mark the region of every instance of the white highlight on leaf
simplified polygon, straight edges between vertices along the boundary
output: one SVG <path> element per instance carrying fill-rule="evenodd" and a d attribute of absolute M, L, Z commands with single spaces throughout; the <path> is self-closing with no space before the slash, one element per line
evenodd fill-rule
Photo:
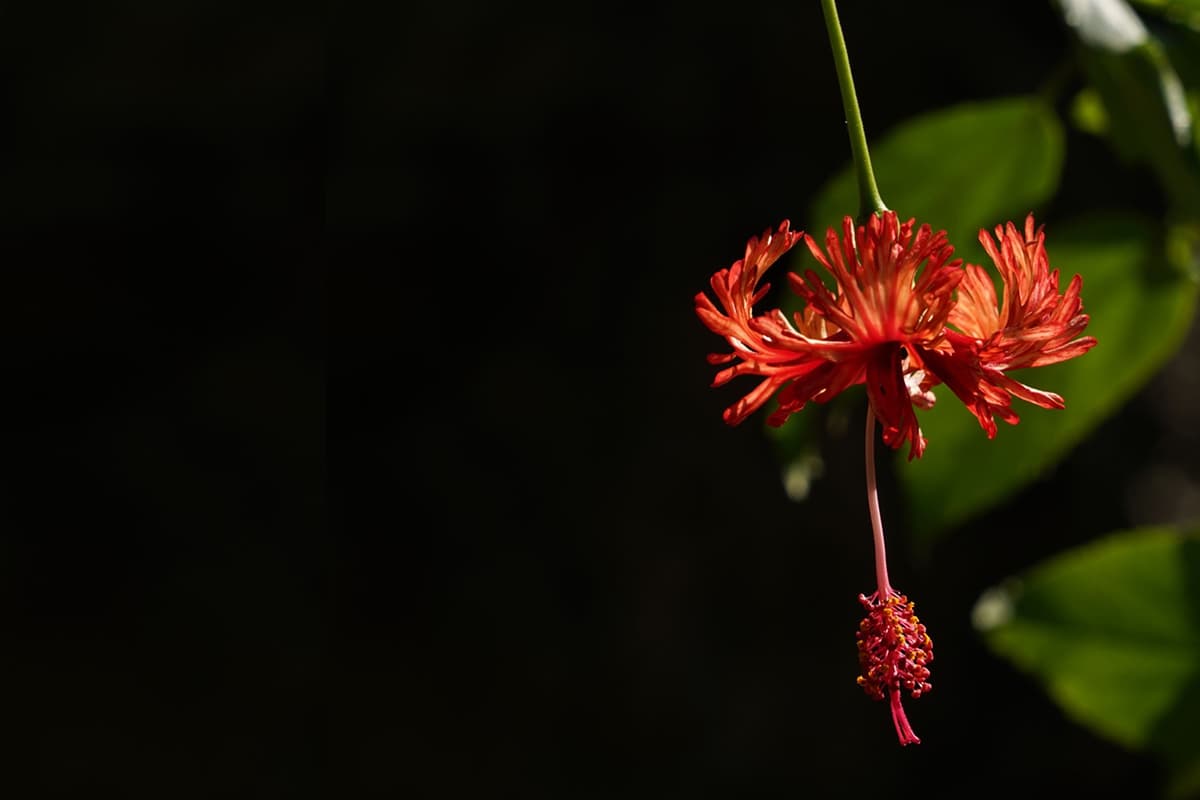
<path fill-rule="evenodd" d="M 1148 40 L 1149 36 L 1147 29 L 1131 6 L 1124 0 L 1059 0 L 1065 21 L 1074 29 L 1086 44 L 1119 53 L 1135 48 Z"/>

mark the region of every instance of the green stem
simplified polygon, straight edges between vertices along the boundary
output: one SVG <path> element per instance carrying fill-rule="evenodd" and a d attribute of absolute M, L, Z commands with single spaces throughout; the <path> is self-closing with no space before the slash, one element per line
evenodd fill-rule
<path fill-rule="evenodd" d="M 871 164 L 866 137 L 852 77 L 848 53 L 838 17 L 835 0 L 822 0 L 822 6 L 838 79 L 844 109 L 857 181 L 859 198 L 859 222 L 863 221 L 868 215 L 888 210 L 879 194 Z"/>

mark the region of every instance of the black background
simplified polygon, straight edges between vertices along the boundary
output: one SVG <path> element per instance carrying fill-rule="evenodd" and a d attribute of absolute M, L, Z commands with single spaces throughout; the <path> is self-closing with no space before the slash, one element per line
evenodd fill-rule
<path fill-rule="evenodd" d="M 324 505 L 324 286 L 321 227 L 325 116 L 321 14 L 301 6 L 241 8 L 198 3 L 12 4 L 0 16 L 0 192 L 4 227 L 0 295 L 0 350 L 3 354 L 3 471 L 0 477 L 0 785 L 8 797 L 298 797 L 321 785 L 326 722 L 322 677 L 328 652 L 330 576 Z"/>
<path fill-rule="evenodd" d="M 695 319 L 691 298 L 741 253 L 747 237 L 790 217 L 799 225 L 817 188 L 849 158 L 841 107 L 819 4 L 463 4 L 419 3 L 355 22 L 341 126 L 333 135 L 332 209 L 348 267 L 333 296 L 338 329 L 331 364 L 331 463 L 339 525 L 332 748 L 346 791 L 381 797 L 583 797 L 1008 796 L 1049 789 L 1099 796 L 1151 795 L 1162 782 L 1153 761 L 1100 740 L 1064 717 L 1035 683 L 985 651 L 968 618 L 980 591 L 1052 554 L 1112 530 L 1181 513 L 1133 491 L 1155 465 L 1195 482 L 1194 433 L 1171 427 L 1157 399 L 1187 383 L 1189 352 L 1043 480 L 919 559 L 912 556 L 898 496 L 884 476 L 894 582 L 914 598 L 937 643 L 933 694 L 907 707 L 923 745 L 900 749 L 885 706 L 868 701 L 855 685 L 856 595 L 873 584 L 870 538 L 862 487 L 861 407 L 844 432 L 828 432 L 826 473 L 803 506 L 786 500 L 770 444 L 757 423 L 727 429 L 719 415 L 747 386 L 712 390 L 705 355 L 723 345 Z M 878 136 L 908 116 L 954 103 L 1037 91 L 1072 58 L 1069 39 L 1049 3 L 843 3 L 842 17 L 869 136 Z M 1113 161 L 1102 142 L 1071 132 L 1062 194 L 1037 214 L 1049 222 L 1086 210 L 1160 207 L 1156 186 L 1142 170 Z"/>

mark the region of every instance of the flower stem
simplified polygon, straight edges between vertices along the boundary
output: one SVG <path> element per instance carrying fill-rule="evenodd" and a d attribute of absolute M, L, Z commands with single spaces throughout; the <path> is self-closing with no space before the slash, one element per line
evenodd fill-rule
<path fill-rule="evenodd" d="M 875 426 L 876 419 L 872 408 L 868 404 L 866 418 L 865 453 L 867 493 L 869 512 L 873 531 L 876 575 L 878 591 L 878 601 L 882 604 L 886 603 L 892 591 L 888 576 L 884 535 L 881 514 L 878 499 L 874 452 Z"/>
<path fill-rule="evenodd" d="M 871 214 L 888 210 L 880 196 L 872 168 L 863 124 L 852 77 L 848 53 L 838 17 L 835 0 L 822 0 L 822 7 L 832 51 L 844 109 L 857 181 L 859 200 L 859 212 L 858 219 L 861 223 Z"/>

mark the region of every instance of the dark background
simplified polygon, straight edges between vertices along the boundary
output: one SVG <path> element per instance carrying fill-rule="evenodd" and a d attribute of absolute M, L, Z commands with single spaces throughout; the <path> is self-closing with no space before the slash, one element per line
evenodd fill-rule
<path fill-rule="evenodd" d="M 818 187 L 850 157 L 837 86 L 819 4 L 424 3 L 353 21 L 339 127 L 332 132 L 331 219 L 349 265 L 334 294 L 330 459 L 339 530 L 332 750 L 343 792 L 378 797 L 590 797 L 1011 796 L 1048 789 L 1097 796 L 1151 796 L 1162 783 L 1153 761 L 1105 742 L 1065 718 L 1035 683 L 986 651 L 968 619 L 980 591 L 1058 551 L 1126 525 L 1180 519 L 1196 495 L 1194 403 L 1159 401 L 1193 391 L 1194 346 L 1042 481 L 916 559 L 889 474 L 882 489 L 895 584 L 912 595 L 937 644 L 932 695 L 906 705 L 923 745 L 900 749 L 885 705 L 870 702 L 855 685 L 856 594 L 873 586 L 870 536 L 862 488 L 861 402 L 845 433 L 826 433 L 826 472 L 804 505 L 785 498 L 772 448 L 757 421 L 730 430 L 719 415 L 748 385 L 712 389 L 705 354 L 725 346 L 695 319 L 691 298 L 741 253 L 747 237 L 790 217 L 799 226 Z M 1078 88 L 1067 35 L 1049 3 L 842 3 L 842 17 L 869 137 L 911 116 L 957 102 L 1039 91 L 1054 73 Z M 1102 141 L 1071 132 L 1062 193 L 1038 215 L 1050 223 L 1084 210 L 1161 207 L 1151 176 L 1113 160 Z"/>
<path fill-rule="evenodd" d="M 298 797 L 320 786 L 326 728 L 321 679 L 328 651 L 331 550 L 324 513 L 324 280 L 321 267 L 322 170 L 326 134 L 321 15 L 310 7 L 281 4 L 274 8 L 129 1 L 103 4 L 9 4 L 0 15 L 0 202 L 3 212 L 0 324 L 4 429 L 0 503 L 0 785 L 10 798 L 138 798 Z"/>

